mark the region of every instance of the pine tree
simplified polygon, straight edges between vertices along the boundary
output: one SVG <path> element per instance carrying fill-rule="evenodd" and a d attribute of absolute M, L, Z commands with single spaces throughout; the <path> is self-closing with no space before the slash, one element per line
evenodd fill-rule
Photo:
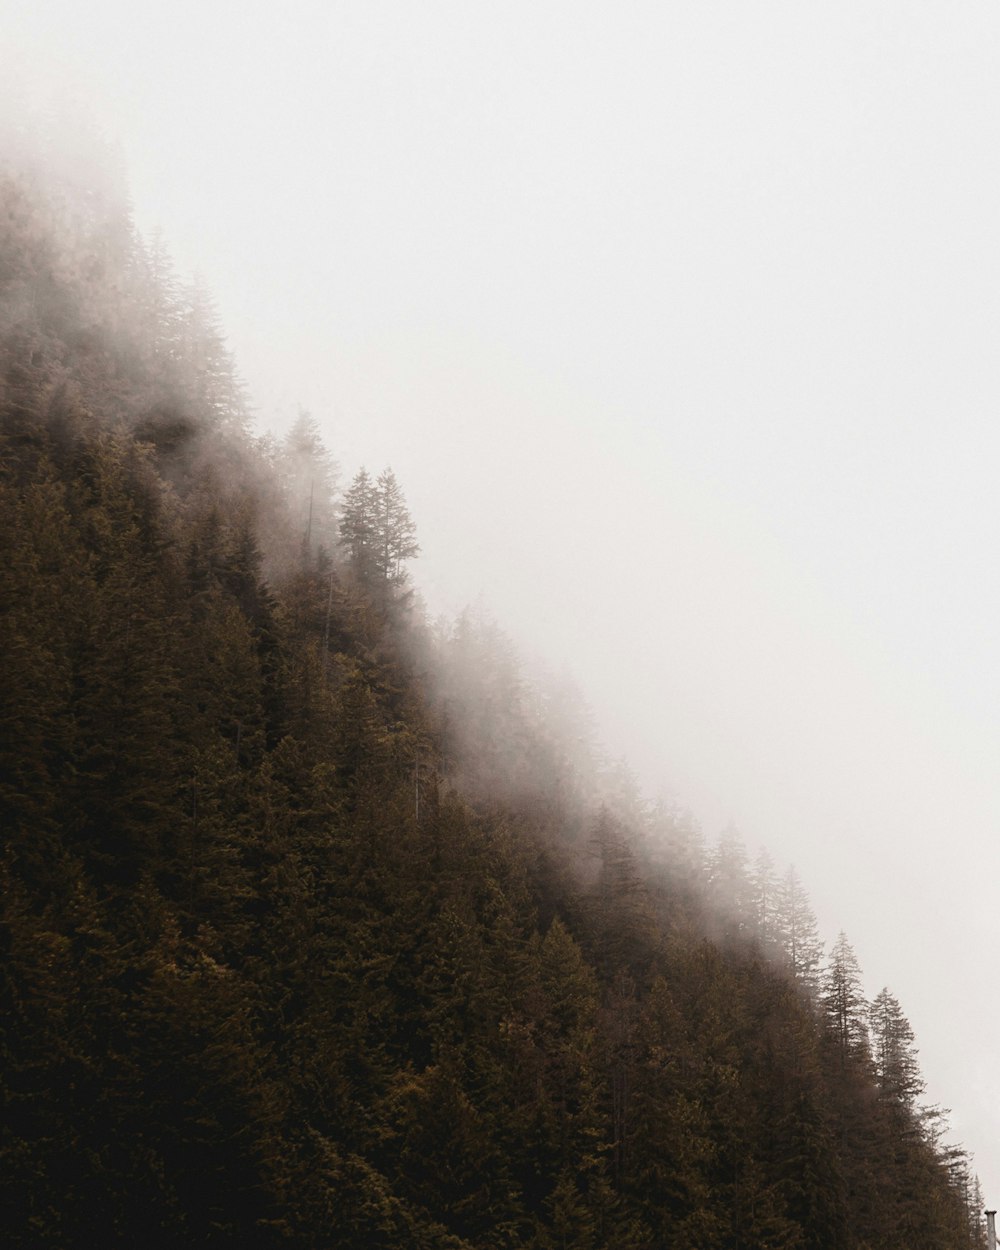
<path fill-rule="evenodd" d="M 820 998 L 823 1015 L 830 1035 L 834 1041 L 841 1066 L 869 1062 L 868 1007 L 864 993 L 860 965 L 845 933 L 841 931 L 830 954 L 828 966 L 822 985 Z"/>
<path fill-rule="evenodd" d="M 752 886 L 747 864 L 747 851 L 741 835 L 733 825 L 729 825 L 720 837 L 708 863 L 708 895 L 724 924 L 727 937 L 731 939 L 748 937 L 752 930 L 754 908 L 752 894 Z"/>
<path fill-rule="evenodd" d="M 641 971 L 648 959 L 652 925 L 647 894 L 641 876 L 630 836 L 621 821 L 604 805 L 598 811 L 591 839 L 591 850 L 598 860 L 598 875 L 590 902 L 591 931 L 595 940 L 595 963 L 615 979 L 624 970 Z"/>
<path fill-rule="evenodd" d="M 779 887 L 772 858 L 765 848 L 756 857 L 750 876 L 751 918 L 751 931 L 767 950 L 773 950 L 778 939 L 779 911 Z"/>
<path fill-rule="evenodd" d="M 786 965 L 797 982 L 813 997 L 818 991 L 823 951 L 823 944 L 819 938 L 816 920 L 808 897 L 794 868 L 790 867 L 779 887 L 777 898 L 776 937 Z"/>
<path fill-rule="evenodd" d="M 169 253 L 161 232 L 156 230 L 147 244 L 140 242 L 137 247 L 131 275 L 133 288 L 132 297 L 137 313 L 135 330 L 138 334 L 138 345 L 143 354 L 147 368 L 161 381 L 172 379 L 181 352 L 182 330 L 182 309 L 180 289 Z"/>
<path fill-rule="evenodd" d="M 214 302 L 203 282 L 197 279 L 183 291 L 179 313 L 179 345 L 182 368 L 181 378 L 196 413 L 224 429 L 246 432 L 250 417 L 244 384 L 238 376 L 233 358 L 226 344 Z"/>
<path fill-rule="evenodd" d="M 884 987 L 872 1002 L 869 1015 L 875 1076 L 883 1099 L 896 1104 L 910 1113 L 915 1111 L 916 1101 L 925 1088 L 920 1073 L 913 1031 L 897 999 Z"/>
<path fill-rule="evenodd" d="M 341 521 L 341 541 L 348 554 L 352 569 L 359 580 L 381 595 L 393 590 L 398 592 L 406 582 L 405 562 L 419 554 L 414 524 L 392 469 L 385 469 L 374 483 L 364 467 L 356 475 L 345 496 Z"/>
<path fill-rule="evenodd" d="M 355 476 L 344 498 L 340 529 L 341 542 L 346 551 L 355 576 L 364 583 L 371 581 L 376 575 L 377 563 L 378 529 L 380 511 L 377 487 L 363 466 Z"/>
<path fill-rule="evenodd" d="M 376 484 L 377 510 L 375 556 L 375 567 L 378 577 L 397 588 L 406 581 L 405 562 L 415 557 L 420 549 L 416 541 L 416 530 L 401 490 L 391 469 L 387 468 L 380 475 Z"/>
<path fill-rule="evenodd" d="M 328 558 L 335 551 L 337 540 L 337 524 L 335 508 L 338 468 L 322 441 L 317 422 L 306 410 L 300 409 L 297 419 L 281 445 L 280 468 L 290 507 L 294 541 L 312 558 L 324 553 Z"/>

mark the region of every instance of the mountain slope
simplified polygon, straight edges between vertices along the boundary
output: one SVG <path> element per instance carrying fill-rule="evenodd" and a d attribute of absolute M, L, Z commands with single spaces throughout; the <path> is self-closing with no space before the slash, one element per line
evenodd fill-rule
<path fill-rule="evenodd" d="M 306 418 L 283 446 L 252 438 L 237 376 L 204 293 L 179 291 L 161 248 L 143 245 L 118 201 L 9 165 L 0 181 L 0 647 L 3 662 L 0 820 L 3 830 L 1 1181 L 10 1246 L 166 1245 L 460 1247 L 923 1247 L 979 1245 L 964 1159 L 949 1159 L 912 1094 L 871 1051 L 864 1002 L 825 1009 L 849 963 L 832 964 L 824 981 L 783 956 L 780 907 L 773 918 L 734 841 L 707 857 L 681 812 L 650 811 L 623 787 L 589 782 L 564 711 L 525 683 L 497 635 L 467 617 L 436 639 L 413 603 L 399 553 L 390 561 L 336 542 L 334 466 Z M 885 1011 L 906 1059 L 906 1032 L 885 1001 Z"/>

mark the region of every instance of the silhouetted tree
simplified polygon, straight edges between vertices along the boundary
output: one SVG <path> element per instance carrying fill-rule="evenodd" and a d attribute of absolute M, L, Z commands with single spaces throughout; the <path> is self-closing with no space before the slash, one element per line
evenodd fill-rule
<path fill-rule="evenodd" d="M 825 1022 L 836 1047 L 842 1067 L 852 1063 L 867 1063 L 870 1056 L 868 1026 L 868 1005 L 863 990 L 861 970 L 856 956 L 845 934 L 841 931 L 830 953 L 828 964 L 822 984 L 820 1000 Z"/>
<path fill-rule="evenodd" d="M 375 569 L 380 578 L 398 588 L 406 579 L 405 563 L 416 556 L 420 549 L 416 541 L 416 530 L 401 490 L 391 469 L 386 468 L 380 475 L 376 484 L 376 538 L 374 555 Z"/>

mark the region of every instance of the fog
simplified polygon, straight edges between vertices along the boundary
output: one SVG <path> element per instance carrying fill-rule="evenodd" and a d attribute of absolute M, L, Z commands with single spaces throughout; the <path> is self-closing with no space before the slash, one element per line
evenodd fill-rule
<path fill-rule="evenodd" d="M 287 429 L 301 404 L 315 416 L 345 476 L 391 464 L 406 493 L 423 552 L 412 573 L 432 615 L 482 600 L 527 654 L 572 671 L 587 694 L 610 752 L 627 757 L 650 795 L 667 791 L 692 809 L 711 839 L 729 822 L 803 877 L 828 944 L 846 929 L 874 994 L 887 983 L 915 1027 L 930 1099 L 947 1105 L 993 1205 L 1000 1195 L 1000 1079 L 993 1060 L 1000 1010 L 991 980 L 1000 938 L 995 872 L 1000 811 L 1000 617 L 998 463 L 1000 11 L 985 3 L 701 4 L 235 3 L 0 0 L 0 55 L 17 100 L 59 98 L 90 111 L 120 144 L 141 229 L 161 227 L 182 272 L 199 271 L 214 295 L 263 428 Z"/>

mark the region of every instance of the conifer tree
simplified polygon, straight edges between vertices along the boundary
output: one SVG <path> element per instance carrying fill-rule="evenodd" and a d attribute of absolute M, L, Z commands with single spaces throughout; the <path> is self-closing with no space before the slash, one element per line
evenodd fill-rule
<path fill-rule="evenodd" d="M 790 867 L 778 888 L 776 936 L 787 967 L 797 982 L 812 996 L 818 991 L 823 951 L 823 945 L 819 938 L 817 925 L 809 899 L 794 867 Z"/>
<path fill-rule="evenodd" d="M 778 937 L 779 914 L 779 887 L 772 858 L 765 848 L 757 854 L 750 876 L 751 914 L 751 930 L 766 949 L 773 949 Z"/>
<path fill-rule="evenodd" d="M 747 937 L 751 932 L 754 910 L 751 881 L 747 864 L 747 850 L 739 832 L 731 823 L 721 835 L 708 863 L 708 882 L 709 896 L 718 913 L 725 921 L 727 935 L 732 938 Z"/>
<path fill-rule="evenodd" d="M 310 557 L 323 553 L 329 557 L 335 550 L 337 539 L 337 524 L 335 510 L 338 471 L 337 466 L 322 441 L 317 422 L 306 410 L 300 409 L 298 417 L 281 445 L 280 459 L 281 471 L 289 501 L 295 540 Z"/>
<path fill-rule="evenodd" d="M 378 537 L 379 503 L 376 485 L 363 466 L 355 476 L 344 498 L 340 529 L 341 542 L 346 551 L 353 571 L 362 582 L 367 582 L 374 578 L 377 566 L 376 557 Z"/>
<path fill-rule="evenodd" d="M 391 469 L 384 470 L 375 482 L 363 467 L 356 475 L 344 499 L 341 527 L 341 541 L 347 552 L 354 572 L 362 582 L 377 590 L 399 589 L 406 581 L 405 563 L 420 552 L 415 535 L 415 526 L 398 483 Z"/>
<path fill-rule="evenodd" d="M 393 471 L 387 468 L 380 474 L 376 484 L 377 509 L 375 566 L 378 576 L 387 583 L 399 587 L 406 580 L 405 562 L 415 557 L 420 549 L 416 541 L 416 529 Z"/>
<path fill-rule="evenodd" d="M 652 840 L 652 849 L 657 858 L 663 860 L 671 881 L 679 884 L 688 895 L 693 895 L 696 889 L 703 886 L 706 870 L 706 851 L 703 833 L 691 813 L 672 801 L 661 799 L 653 806 L 650 817 L 650 829 Z"/>
<path fill-rule="evenodd" d="M 197 279 L 185 289 L 181 298 L 179 316 L 179 338 L 181 359 L 183 363 L 182 382 L 196 412 L 222 427 L 235 431 L 245 431 L 249 423 L 249 412 L 245 389 L 225 340 L 213 299 L 202 281 Z"/>
<path fill-rule="evenodd" d="M 152 374 L 162 381 L 172 376 L 170 371 L 175 368 L 180 357 L 182 342 L 182 306 L 179 286 L 168 251 L 161 232 L 157 229 L 146 244 L 138 240 L 132 268 L 133 299 L 137 315 L 138 346 Z"/>
<path fill-rule="evenodd" d="M 872 1051 L 876 1080 L 883 1098 L 912 1113 L 925 1086 L 920 1074 L 913 1031 L 897 999 L 884 987 L 873 1001 L 870 1010 L 870 1024 Z"/>
<path fill-rule="evenodd" d="M 652 926 L 647 893 L 641 877 L 630 835 L 620 820 L 604 805 L 598 811 L 591 839 L 591 849 L 598 859 L 598 875 L 591 901 L 591 930 L 596 941 L 595 959 L 599 966 L 614 977 L 625 969 L 639 971 L 645 965 Z"/>
<path fill-rule="evenodd" d="M 869 1057 L 868 1006 L 863 990 L 861 968 L 845 933 L 841 931 L 831 952 L 821 991 L 821 1006 L 828 1030 L 834 1041 L 841 1066 L 868 1062 Z"/>

